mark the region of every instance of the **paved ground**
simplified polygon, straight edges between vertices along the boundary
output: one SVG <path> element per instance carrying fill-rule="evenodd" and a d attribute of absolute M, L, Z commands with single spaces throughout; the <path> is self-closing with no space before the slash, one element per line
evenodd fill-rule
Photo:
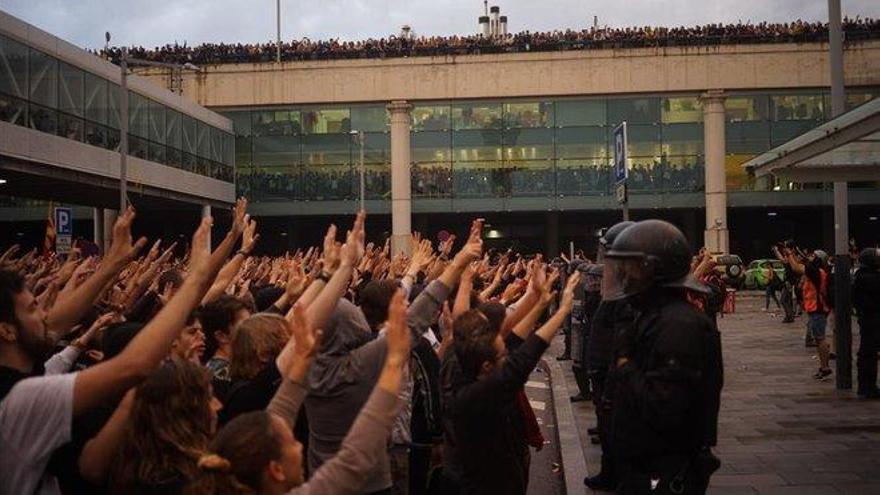
<path fill-rule="evenodd" d="M 723 391 L 719 430 L 719 444 L 715 451 L 724 464 L 712 479 L 709 494 L 880 494 L 880 401 L 864 401 L 856 399 L 853 392 L 837 392 L 833 381 L 818 382 L 811 378 L 817 367 L 814 349 L 804 348 L 804 316 L 791 325 L 782 324 L 780 316 L 759 311 L 764 299 L 740 296 L 736 313 L 720 320 L 725 364 L 725 387 Z M 588 472 L 594 473 L 598 470 L 599 448 L 591 444 L 585 430 L 596 424 L 591 404 L 579 403 L 572 405 Z M 571 394 L 576 389 L 568 361 L 562 365 Z M 559 337 L 545 359 L 551 359 L 559 353 L 562 343 Z M 854 323 L 854 351 L 858 344 L 858 326 Z"/>
<path fill-rule="evenodd" d="M 542 362 L 532 373 L 525 387 L 526 394 L 531 404 L 545 440 L 545 446 L 538 452 L 531 450 L 531 461 L 528 494 L 533 495 L 561 495 L 565 493 L 563 488 L 560 455 L 554 410 L 550 388 L 550 380 L 545 366 Z"/>

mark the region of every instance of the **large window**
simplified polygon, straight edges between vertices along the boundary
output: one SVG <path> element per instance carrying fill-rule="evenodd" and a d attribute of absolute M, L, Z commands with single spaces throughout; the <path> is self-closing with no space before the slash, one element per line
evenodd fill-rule
<path fill-rule="evenodd" d="M 697 97 L 676 97 L 674 98 L 664 98 L 662 101 L 662 122 L 665 124 L 674 124 L 702 122 L 702 105 Z"/>
<path fill-rule="evenodd" d="M 457 104 L 452 106 L 452 117 L 453 129 L 457 130 L 478 129 L 500 129 L 502 126 L 502 105 L 499 103 L 469 103 L 467 104 Z"/>
<path fill-rule="evenodd" d="M 346 108 L 338 109 L 311 109 L 302 111 L 302 127 L 306 133 L 313 134 L 330 134 L 347 133 L 351 130 L 350 119 L 350 111 Z"/>
<path fill-rule="evenodd" d="M 801 95 L 774 95 L 770 97 L 771 107 L 771 113 L 773 121 L 804 121 L 808 120 L 817 121 L 825 119 L 824 100 L 820 94 L 803 94 Z"/>
<path fill-rule="evenodd" d="M 528 103 L 507 103 L 503 105 L 504 123 L 505 127 L 510 128 L 521 128 L 554 127 L 553 102 L 530 102 Z"/>
<path fill-rule="evenodd" d="M 427 131 L 448 131 L 451 127 L 451 107 L 448 105 L 439 105 L 437 106 L 415 106 L 411 112 L 412 120 L 412 129 L 414 132 Z"/>
<path fill-rule="evenodd" d="M 384 106 L 364 106 L 362 107 L 351 107 L 351 129 L 366 132 L 388 132 L 389 114 Z"/>
<path fill-rule="evenodd" d="M 728 122 L 748 122 L 766 120 L 768 117 L 768 99 L 766 95 L 754 96 L 732 97 L 725 99 L 726 118 Z"/>
<path fill-rule="evenodd" d="M 660 121 L 660 109 L 659 98 L 620 98 L 620 99 L 608 99 L 608 123 L 614 125 L 618 124 L 625 121 L 629 124 L 640 124 L 655 123 Z"/>
<path fill-rule="evenodd" d="M 579 126 L 603 126 L 607 124 L 606 111 L 606 99 L 593 99 L 591 100 L 560 100 L 556 102 L 556 125 L 560 127 Z"/>

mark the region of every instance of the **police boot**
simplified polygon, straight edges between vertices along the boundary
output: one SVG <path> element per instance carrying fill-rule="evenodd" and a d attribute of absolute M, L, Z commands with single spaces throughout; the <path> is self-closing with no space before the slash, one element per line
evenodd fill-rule
<path fill-rule="evenodd" d="M 592 400 L 588 373 L 586 369 L 582 367 L 573 367 L 573 372 L 579 391 L 577 395 L 570 397 L 571 402 L 579 402 Z"/>

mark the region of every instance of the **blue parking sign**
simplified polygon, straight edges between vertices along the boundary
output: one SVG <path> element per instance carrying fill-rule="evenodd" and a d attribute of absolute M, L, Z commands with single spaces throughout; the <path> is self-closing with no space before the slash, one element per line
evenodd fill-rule
<path fill-rule="evenodd" d="M 55 219 L 56 234 L 59 236 L 72 236 L 73 225 L 72 210 L 73 209 L 64 207 L 56 207 L 54 211 Z"/>
<path fill-rule="evenodd" d="M 622 122 L 621 124 L 614 128 L 613 132 L 614 154 L 614 164 L 615 182 L 618 183 L 624 182 L 627 178 L 628 172 L 626 164 L 627 160 L 627 139 L 626 122 Z"/>

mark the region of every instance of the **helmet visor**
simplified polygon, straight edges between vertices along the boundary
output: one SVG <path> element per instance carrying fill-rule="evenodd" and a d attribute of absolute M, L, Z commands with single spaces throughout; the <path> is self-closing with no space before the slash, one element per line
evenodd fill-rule
<path fill-rule="evenodd" d="M 648 264 L 643 257 L 606 257 L 604 261 L 602 283 L 602 299 L 606 301 L 614 301 L 623 299 L 646 290 L 654 279 Z"/>

